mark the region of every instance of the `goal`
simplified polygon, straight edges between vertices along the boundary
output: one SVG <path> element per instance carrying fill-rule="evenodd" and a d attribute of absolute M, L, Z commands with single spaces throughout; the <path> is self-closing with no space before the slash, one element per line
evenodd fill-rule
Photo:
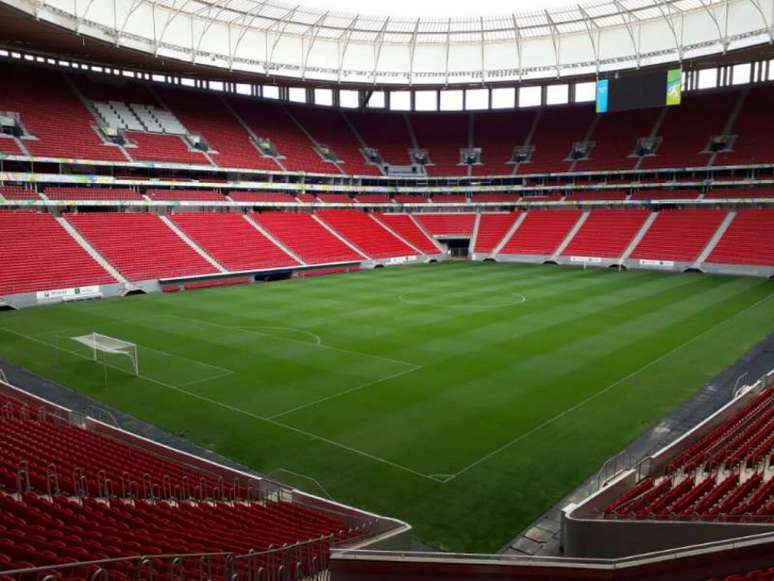
<path fill-rule="evenodd" d="M 139 362 L 137 349 L 137 345 L 133 343 L 98 333 L 92 333 L 85 335 L 71 337 L 71 339 L 89 348 L 92 352 L 92 357 L 94 361 L 102 361 L 103 364 L 118 368 L 134 375 L 139 375 Z M 125 363 L 121 365 L 112 364 L 107 360 L 107 356 L 117 356 L 118 360 L 122 361 Z M 128 369 L 126 366 L 126 361 L 128 361 Z"/>

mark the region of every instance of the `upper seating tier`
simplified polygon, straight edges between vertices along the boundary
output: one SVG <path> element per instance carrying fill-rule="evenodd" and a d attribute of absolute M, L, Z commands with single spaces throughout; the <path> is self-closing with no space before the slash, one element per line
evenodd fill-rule
<path fill-rule="evenodd" d="M 145 193 L 152 201 L 195 201 L 222 202 L 226 201 L 223 195 L 215 191 L 201 190 L 182 190 L 172 189 L 170 190 L 149 190 Z"/>
<path fill-rule="evenodd" d="M 218 96 L 198 93 L 194 94 L 180 90 L 159 89 L 160 96 L 190 132 L 202 136 L 208 144 L 210 158 L 221 167 L 278 171 L 279 167 L 272 158 L 263 156 L 259 150 L 252 142 L 248 133 Z"/>
<path fill-rule="evenodd" d="M 107 188 L 63 187 L 47 187 L 44 193 L 47 198 L 53 200 L 116 200 L 120 201 L 127 200 L 143 200 L 143 196 L 134 190 L 115 188 L 117 189 Z"/>
<path fill-rule="evenodd" d="M 153 161 L 185 164 L 212 165 L 202 152 L 190 149 L 181 136 L 151 133 L 142 133 L 128 130 L 125 134 L 128 140 L 134 147 L 127 146 L 124 150 L 136 161 Z"/>
<path fill-rule="evenodd" d="M 31 135 L 21 138 L 32 156 L 123 162 L 127 161 L 117 146 L 104 143 L 95 130 L 96 121 L 58 72 L 11 64 L 2 64 L 0 68 L 0 77 L 14 81 L 0 83 L 0 110 L 20 114 L 22 124 Z"/>

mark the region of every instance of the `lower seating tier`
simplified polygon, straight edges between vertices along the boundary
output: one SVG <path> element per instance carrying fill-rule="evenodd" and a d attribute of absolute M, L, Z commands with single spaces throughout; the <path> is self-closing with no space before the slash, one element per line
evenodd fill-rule
<path fill-rule="evenodd" d="M 633 259 L 665 260 L 691 262 L 698 258 L 700 254 L 717 230 L 726 214 L 725 210 L 703 209 L 686 209 L 682 210 L 660 210 L 655 219 L 630 256 Z"/>
<path fill-rule="evenodd" d="M 153 214 L 135 213 L 117 213 L 99 212 L 68 215 L 67 219 L 110 263 L 130 281 L 141 281 L 145 280 L 216 273 L 217 269 L 201 256 L 157 216 Z"/>
<path fill-rule="evenodd" d="M 395 236 L 370 215 L 358 210 L 323 210 L 318 213 L 319 218 L 335 230 L 368 256 L 377 259 L 412 256 L 416 255 L 417 251 Z"/>
<path fill-rule="evenodd" d="M 295 504 L 285 502 L 247 503 L 236 504 L 192 502 L 170 503 L 165 501 L 80 499 L 58 496 L 50 500 L 34 494 L 24 494 L 20 499 L 0 493 L 0 571 L 73 563 L 158 555 L 222 553 L 227 552 L 239 555 L 307 542 L 306 551 L 293 552 L 295 562 L 308 571 L 316 561 L 326 560 L 330 544 L 357 537 L 361 532 L 348 529 L 343 521 Z M 106 563 L 111 579 L 127 579 L 144 578 L 138 570 L 138 561 Z M 160 567 L 161 579 L 198 578 L 200 560 L 180 559 L 184 576 L 174 576 L 162 563 Z M 258 555 L 254 568 L 263 567 L 262 579 L 270 569 L 272 577 L 282 573 L 282 560 Z M 244 560 L 235 565 L 244 572 L 248 562 Z M 213 566 L 224 566 L 215 559 Z M 70 579 L 81 578 L 74 574 Z"/>
<path fill-rule="evenodd" d="M 642 227 L 649 214 L 649 210 L 609 209 L 596 209 L 591 211 L 588 217 L 562 253 L 563 256 L 574 256 L 595 257 L 615 259 L 622 256 L 630 243 Z"/>
<path fill-rule="evenodd" d="M 361 261 L 366 259 L 351 248 L 319 222 L 311 214 L 303 213 L 267 212 L 263 213 L 251 213 L 251 218 L 261 227 L 287 247 L 307 264 L 321 264 L 337 262 Z"/>
<path fill-rule="evenodd" d="M 421 222 L 425 229 L 435 236 L 448 237 L 471 237 L 475 221 L 475 214 L 471 213 L 427 213 L 414 216 Z"/>
<path fill-rule="evenodd" d="M 573 209 L 561 209 L 557 210 L 530 210 L 526 217 L 499 252 L 503 254 L 516 254 L 542 256 L 549 256 L 554 253 L 581 216 L 582 211 Z"/>
<path fill-rule="evenodd" d="M 53 215 L 26 211 L 0 211 L 0 273 L 0 296 L 20 293 L 115 283 L 115 279 L 98 264 L 58 222 Z"/>
<path fill-rule="evenodd" d="M 518 213 L 508 212 L 510 213 L 485 213 L 481 214 L 479 224 L 478 231 L 473 251 L 477 253 L 484 253 L 493 252 L 513 225 L 518 217 Z"/>
<path fill-rule="evenodd" d="M 763 266 L 774 266 L 774 209 L 744 209 L 737 212 L 725 233 L 707 259 L 708 263 L 740 265 Z"/>
<path fill-rule="evenodd" d="M 774 458 L 774 388 L 769 388 L 752 398 L 737 411 L 719 423 L 696 441 L 683 447 L 660 472 L 642 480 L 609 505 L 604 512 L 608 518 L 686 520 L 714 520 L 756 522 L 771 522 L 774 518 L 774 473 L 771 469 L 771 463 Z"/>
<path fill-rule="evenodd" d="M 297 262 L 271 240 L 265 236 L 243 215 L 231 213 L 184 212 L 174 214 L 170 219 L 204 250 L 227 270 L 234 271 L 277 268 L 298 266 Z"/>
<path fill-rule="evenodd" d="M 441 252 L 437 246 L 419 226 L 409 214 L 391 213 L 380 213 L 374 215 L 386 226 L 423 253 L 427 255 L 436 255 Z"/>

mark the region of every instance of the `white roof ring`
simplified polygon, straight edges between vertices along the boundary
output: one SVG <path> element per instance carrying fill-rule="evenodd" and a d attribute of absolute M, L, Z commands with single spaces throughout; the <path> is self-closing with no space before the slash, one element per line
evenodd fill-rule
<path fill-rule="evenodd" d="M 412 18 L 339 13 L 271 0 L 0 0 L 40 19 L 110 43 L 165 58 L 256 74 L 345 84 L 444 85 L 530 80 L 592 74 L 681 61 L 773 41 L 774 0 L 613 0 L 584 3 L 568 8 L 473 18 Z"/>

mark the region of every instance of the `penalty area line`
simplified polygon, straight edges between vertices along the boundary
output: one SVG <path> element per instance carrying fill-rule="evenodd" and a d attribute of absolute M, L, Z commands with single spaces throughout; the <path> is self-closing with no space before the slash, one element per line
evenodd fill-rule
<path fill-rule="evenodd" d="M 515 444 L 526 439 L 564 417 L 603 395 L 624 382 L 663 360 L 685 347 L 689 345 L 740 315 L 764 303 L 772 298 L 774 294 L 770 294 L 762 299 L 720 321 L 714 325 L 649 362 L 570 407 L 516 437 L 453 474 L 442 480 L 444 484 L 453 480 L 479 465 L 509 448 Z"/>
<path fill-rule="evenodd" d="M 444 483 L 441 479 L 423 473 L 403 465 L 357 449 L 316 434 L 309 432 L 270 418 L 265 417 L 179 387 L 147 376 L 138 375 L 140 378 L 163 387 L 241 415 L 249 417 L 299 434 L 307 437 L 347 451 L 352 453 L 411 474 L 418 477 L 438 483 Z M 34 342 L 66 352 L 88 361 L 93 360 L 81 354 L 42 340 L 5 328 L 0 328 L 1 330 Z"/>
<path fill-rule="evenodd" d="M 270 337 L 285 341 L 349 354 L 369 358 L 395 363 L 410 367 L 416 367 L 415 363 L 363 352 L 355 351 L 343 348 L 327 345 L 323 343 L 312 343 L 279 335 L 263 332 L 248 328 L 221 324 L 202 319 L 168 313 L 157 315 L 160 317 L 170 317 L 234 331 L 238 331 L 250 334 L 254 334 L 265 337 Z M 305 331 L 300 329 L 294 329 L 298 331 Z"/>
<path fill-rule="evenodd" d="M 175 386 L 150 377 L 141 373 L 133 374 L 128 373 L 125 369 L 103 361 L 101 363 L 106 366 L 124 373 L 170 388 L 189 386 L 235 374 L 233 370 L 211 365 L 181 356 L 182 359 L 214 368 L 222 370 L 224 373 L 194 380 Z M 94 359 L 78 352 L 67 349 L 60 345 L 46 341 L 38 337 L 29 336 L 7 328 L 0 328 L 0 331 L 6 332 L 20 337 L 30 341 L 38 343 L 75 356 L 89 362 L 93 362 Z M 46 337 L 53 337 L 57 339 L 69 339 L 69 337 L 56 335 L 43 335 Z M 149 349 L 172 356 L 176 355 L 150 348 Z"/>
<path fill-rule="evenodd" d="M 321 403 L 335 399 L 380 383 L 415 372 L 424 366 L 418 365 L 412 368 L 398 372 L 370 381 L 364 383 L 331 395 L 303 404 L 267 417 L 267 419 L 275 419 L 305 409 L 315 406 Z"/>

